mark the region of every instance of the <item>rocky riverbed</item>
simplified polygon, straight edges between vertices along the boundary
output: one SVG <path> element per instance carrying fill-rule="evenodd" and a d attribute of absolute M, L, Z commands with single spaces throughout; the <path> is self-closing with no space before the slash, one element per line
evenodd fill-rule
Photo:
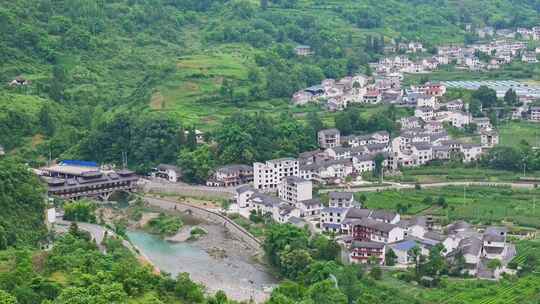
<path fill-rule="evenodd" d="M 139 230 L 130 231 L 128 235 L 133 244 L 156 266 L 162 271 L 169 272 L 174 276 L 182 272 L 188 272 L 192 279 L 206 286 L 209 293 L 214 293 L 221 289 L 230 297 L 236 300 L 242 300 L 246 301 L 252 299 L 259 303 L 265 302 L 269 295 L 268 290 L 276 283 L 276 279 L 268 272 L 264 265 L 258 262 L 259 257 L 249 246 L 233 237 L 224 226 L 204 222 L 197 225 L 206 231 L 206 234 L 195 240 L 188 240 L 190 227 L 185 227 L 176 235 L 166 240 Z"/>

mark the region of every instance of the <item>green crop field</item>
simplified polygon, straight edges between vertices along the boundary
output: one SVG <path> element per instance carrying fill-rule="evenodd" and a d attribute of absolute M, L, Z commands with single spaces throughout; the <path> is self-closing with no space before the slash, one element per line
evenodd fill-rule
<path fill-rule="evenodd" d="M 527 141 L 531 146 L 540 146 L 539 142 L 540 138 L 540 124 L 531 122 L 527 122 L 523 121 L 519 122 L 511 121 L 513 122 L 504 123 L 500 128 L 500 144 L 504 146 L 515 147 L 523 140 Z"/>
<path fill-rule="evenodd" d="M 379 208 L 393 210 L 397 210 L 399 205 L 407 207 L 406 214 L 429 214 L 447 217 L 449 221 L 460 219 L 468 220 L 474 223 L 494 223 L 502 221 L 512 222 L 517 225 L 535 227 L 540 227 L 540 189 L 523 190 L 513 189 L 506 187 L 495 187 L 473 186 L 467 187 L 449 186 L 440 188 L 429 188 L 418 190 L 392 190 L 362 194 L 367 198 L 365 206 L 369 208 Z M 444 197 L 448 205 L 447 209 L 438 206 L 436 202 L 439 197 Z M 426 197 L 432 197 L 432 203 L 425 201 Z"/>
<path fill-rule="evenodd" d="M 435 81 L 446 81 L 469 80 L 473 80 L 477 81 L 484 80 L 525 80 L 529 81 L 533 80 L 540 81 L 540 64 L 527 64 L 519 62 L 517 62 L 504 66 L 500 70 L 477 72 L 473 72 L 466 70 L 460 70 L 450 67 L 437 70 L 427 75 L 415 74 L 407 74 L 404 81 L 407 84 L 414 84 L 419 82 L 422 78 L 426 77 L 430 80 Z"/>
<path fill-rule="evenodd" d="M 437 164 L 414 168 L 403 168 L 400 176 L 389 176 L 385 177 L 385 180 L 397 181 L 407 183 L 436 183 L 445 182 L 468 181 L 504 182 L 509 182 L 519 180 L 519 178 L 523 176 L 523 172 L 516 172 L 500 170 L 496 170 L 479 167 L 471 167 L 440 165 Z M 540 172 L 535 171 L 533 172 L 526 172 L 527 177 L 540 177 Z"/>

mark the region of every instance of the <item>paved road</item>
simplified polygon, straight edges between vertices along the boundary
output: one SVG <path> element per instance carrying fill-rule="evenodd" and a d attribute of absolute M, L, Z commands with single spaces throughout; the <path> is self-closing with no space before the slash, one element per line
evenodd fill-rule
<path fill-rule="evenodd" d="M 77 222 L 78 228 L 89 233 L 98 246 L 102 252 L 105 252 L 105 247 L 101 244 L 104 238 L 105 232 L 110 236 L 116 236 L 115 232 L 102 226 L 95 224 L 81 222 Z M 58 232 L 66 232 L 69 228 L 72 222 L 64 220 L 57 220 L 55 226 L 55 227 Z M 125 247 L 133 252 L 136 252 L 132 245 L 127 241 L 123 239 L 122 243 Z"/>
<path fill-rule="evenodd" d="M 443 182 L 439 183 L 429 183 L 419 184 L 423 188 L 431 188 L 451 186 L 491 186 L 495 187 L 502 186 L 508 186 L 513 188 L 528 189 L 532 189 L 535 187 L 535 183 L 523 182 L 518 183 L 506 182 Z M 375 192 L 385 190 L 389 190 L 393 189 L 397 190 L 406 189 L 414 189 L 416 185 L 412 184 L 405 184 L 389 182 L 384 182 L 391 185 L 383 186 L 364 187 L 356 188 L 339 188 L 321 189 L 320 192 L 325 193 L 333 191 L 363 192 Z"/>
<path fill-rule="evenodd" d="M 176 193 L 181 195 L 197 197 L 220 198 L 225 199 L 229 199 L 233 197 L 235 192 L 235 187 L 210 187 L 199 185 L 190 185 L 183 183 L 174 183 L 166 181 L 162 179 L 155 179 L 145 178 L 138 181 L 145 193 L 146 192 L 157 192 Z"/>

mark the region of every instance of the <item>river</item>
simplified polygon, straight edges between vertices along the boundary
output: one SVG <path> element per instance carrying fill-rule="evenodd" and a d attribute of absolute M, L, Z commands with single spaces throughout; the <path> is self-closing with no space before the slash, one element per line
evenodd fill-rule
<path fill-rule="evenodd" d="M 212 294 L 222 289 L 231 299 L 242 301 L 253 299 L 260 304 L 268 298 L 268 293 L 264 290 L 276 284 L 276 279 L 268 273 L 264 266 L 254 261 L 249 251 L 238 241 L 230 238 L 219 226 L 213 225 L 203 227 L 210 233 L 200 241 L 177 243 L 172 243 L 142 231 L 131 231 L 127 233 L 132 243 L 156 266 L 162 271 L 168 272 L 175 276 L 179 273 L 187 272 L 193 280 L 206 286 L 208 292 Z M 216 248 L 224 250 L 225 255 L 221 257 L 211 256 L 207 250 Z"/>

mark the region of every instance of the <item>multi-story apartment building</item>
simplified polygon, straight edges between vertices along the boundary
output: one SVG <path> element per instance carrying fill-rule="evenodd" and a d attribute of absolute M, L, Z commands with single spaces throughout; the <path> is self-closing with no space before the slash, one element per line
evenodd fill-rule
<path fill-rule="evenodd" d="M 249 183 L 253 181 L 253 167 L 246 165 L 228 165 L 221 167 L 217 168 L 207 181 L 207 186 L 225 187 L 234 186 L 245 184 Z"/>
<path fill-rule="evenodd" d="M 368 218 L 357 220 L 350 224 L 352 228 L 352 235 L 355 240 L 366 241 L 378 242 L 385 243 L 391 243 L 403 240 L 404 238 L 404 229 L 396 225 Z"/>
<path fill-rule="evenodd" d="M 333 148 L 341 145 L 340 132 L 339 130 L 334 128 L 335 129 L 328 129 L 322 130 L 318 132 L 318 142 L 320 147 L 324 149 L 331 148 Z"/>
<path fill-rule="evenodd" d="M 290 176 L 283 178 L 278 187 L 278 196 L 284 201 L 288 203 L 292 204 L 296 206 L 299 202 L 303 201 L 312 200 L 312 182 L 301 178 L 296 176 Z"/>
<path fill-rule="evenodd" d="M 253 166 L 254 176 L 254 188 L 260 191 L 277 191 L 279 185 L 283 178 L 290 176 L 299 176 L 299 160 L 292 158 L 283 158 L 266 161 L 266 163 L 255 162 Z"/>
<path fill-rule="evenodd" d="M 530 110 L 530 119 L 531 121 L 540 122 L 540 107 L 531 107 Z"/>
<path fill-rule="evenodd" d="M 385 244 L 376 242 L 357 241 L 353 241 L 350 247 L 349 260 L 352 263 L 365 264 L 373 260 L 380 265 L 384 265 L 385 257 Z"/>

